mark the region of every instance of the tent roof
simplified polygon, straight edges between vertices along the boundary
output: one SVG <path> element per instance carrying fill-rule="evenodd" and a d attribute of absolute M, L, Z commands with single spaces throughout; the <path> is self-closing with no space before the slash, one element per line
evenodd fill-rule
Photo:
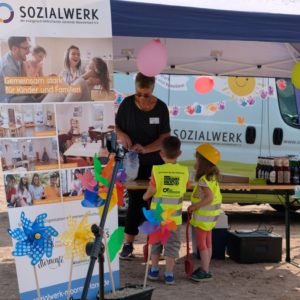
<path fill-rule="evenodd" d="M 118 0 L 111 0 L 113 35 L 118 36 L 136 36 L 180 38 L 224 40 L 244 40 L 261 41 L 284 42 L 300 42 L 300 37 L 298 29 L 300 26 L 300 19 L 299 15 L 234 11 L 194 7 L 190 7 L 149 3 Z M 279 1 L 272 1 L 275 3 Z"/>
<path fill-rule="evenodd" d="M 136 57 L 139 50 L 144 44 L 152 38 L 160 38 L 167 48 L 168 52 L 168 66 L 163 72 L 169 73 L 253 76 L 280 77 L 289 77 L 293 66 L 300 56 L 300 35 L 295 29 L 300 27 L 300 16 L 289 14 L 277 14 L 224 10 L 194 7 L 175 6 L 131 1 L 111 0 L 114 52 L 114 69 L 118 72 L 137 72 Z M 209 2 L 206 0 L 198 0 L 202 2 Z"/>

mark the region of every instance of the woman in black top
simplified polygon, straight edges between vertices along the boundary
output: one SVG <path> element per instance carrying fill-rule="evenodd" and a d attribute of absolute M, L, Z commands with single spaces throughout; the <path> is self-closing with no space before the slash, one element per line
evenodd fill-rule
<path fill-rule="evenodd" d="M 135 151 L 139 153 L 139 170 L 137 179 L 145 180 L 149 179 L 153 165 L 163 164 L 163 162 L 159 154 L 160 146 L 161 142 L 165 137 L 170 135 L 170 126 L 169 113 L 167 105 L 152 94 L 154 89 L 155 81 L 155 77 L 145 77 L 142 73 L 138 73 L 135 80 L 136 94 L 125 98 L 122 102 L 118 110 L 116 117 L 116 127 L 117 137 L 121 144 L 127 149 L 131 151 Z M 138 233 L 138 227 L 144 220 L 142 209 L 148 204 L 142 200 L 145 190 L 128 190 L 129 200 L 129 205 L 126 218 L 125 227 L 125 238 L 123 248 L 120 254 L 121 259 L 131 258 L 133 250 L 133 244 L 135 237 Z"/>

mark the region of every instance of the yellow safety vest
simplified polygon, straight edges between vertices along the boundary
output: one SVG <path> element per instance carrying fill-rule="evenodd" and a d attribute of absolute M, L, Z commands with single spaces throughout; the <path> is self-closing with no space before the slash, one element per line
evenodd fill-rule
<path fill-rule="evenodd" d="M 160 201 L 163 210 L 173 209 L 175 210 L 170 219 L 174 220 L 178 226 L 179 225 L 182 224 L 182 199 L 184 194 L 185 194 L 189 176 L 188 167 L 179 164 L 165 163 L 167 164 L 153 166 L 152 171 L 156 184 L 156 192 L 151 202 L 151 209 L 155 210 L 158 201 Z"/>
<path fill-rule="evenodd" d="M 218 218 L 220 214 L 220 210 L 222 201 L 222 197 L 219 185 L 216 180 L 207 180 L 206 176 L 202 176 L 197 183 L 194 188 L 191 197 L 191 202 L 196 203 L 200 201 L 197 191 L 197 188 L 200 181 L 203 180 L 205 181 L 208 187 L 212 192 L 214 197 L 212 202 L 208 205 L 200 208 L 200 209 L 193 211 L 190 223 L 192 225 L 206 231 L 211 231 L 215 226 Z"/>

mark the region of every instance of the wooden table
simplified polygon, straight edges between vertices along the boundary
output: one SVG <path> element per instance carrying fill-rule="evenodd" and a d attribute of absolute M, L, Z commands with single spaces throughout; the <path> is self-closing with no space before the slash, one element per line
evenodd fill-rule
<path fill-rule="evenodd" d="M 101 140 L 101 147 L 104 148 L 105 146 L 105 138 L 107 134 L 113 131 L 113 129 L 106 127 L 108 128 L 99 128 L 97 127 L 93 129 L 88 130 L 90 131 L 89 132 L 90 137 L 96 139 L 96 140 L 99 139 Z"/>
<path fill-rule="evenodd" d="M 81 142 L 75 142 L 64 152 L 64 156 L 71 156 L 90 157 L 94 157 L 94 154 L 98 155 L 101 149 L 101 147 L 100 143 L 86 143 L 85 147 Z"/>
<path fill-rule="evenodd" d="M 254 185 L 243 183 L 220 183 L 220 186 L 222 193 L 253 194 L 272 194 L 284 196 L 285 202 L 284 204 L 285 208 L 285 226 L 286 248 L 286 262 L 291 263 L 290 252 L 290 207 L 292 203 L 290 201 L 290 196 L 294 194 L 295 185 Z M 131 182 L 126 182 L 124 186 L 128 189 L 146 189 L 148 186 L 148 181 L 133 181 Z M 191 190 L 193 187 L 191 185 Z"/>

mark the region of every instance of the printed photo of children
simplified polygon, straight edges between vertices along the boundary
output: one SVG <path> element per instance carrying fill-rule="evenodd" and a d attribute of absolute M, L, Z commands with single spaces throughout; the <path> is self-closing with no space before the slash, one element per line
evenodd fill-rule
<path fill-rule="evenodd" d="M 50 173 L 42 172 L 11 174 L 4 175 L 5 190 L 7 205 L 10 208 L 44 204 L 58 202 L 62 201 L 61 200 L 60 182 L 59 173 L 56 171 Z"/>

